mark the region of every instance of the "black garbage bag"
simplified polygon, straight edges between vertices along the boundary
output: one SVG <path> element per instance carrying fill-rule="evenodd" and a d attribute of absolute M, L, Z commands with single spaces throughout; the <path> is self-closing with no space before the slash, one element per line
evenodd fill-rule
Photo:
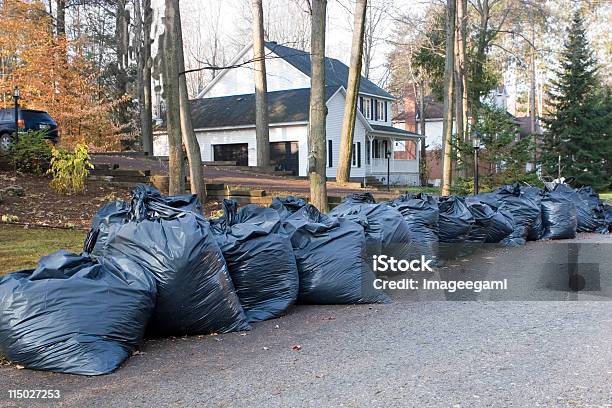
<path fill-rule="evenodd" d="M 149 326 L 149 331 L 154 334 L 165 335 L 175 335 L 221 333 L 250 329 L 234 288 L 224 258 L 207 221 L 195 213 L 178 210 L 156 201 L 147 202 L 137 214 L 131 213 L 133 220 L 125 224 L 112 226 L 103 255 L 119 260 L 128 259 L 139 263 L 154 276 L 157 282 L 158 294 L 156 307 Z"/>
<path fill-rule="evenodd" d="M 372 255 L 383 255 L 393 256 L 398 259 L 407 259 L 410 254 L 410 246 L 411 242 L 409 225 L 398 210 L 385 203 L 375 203 L 374 197 L 369 193 L 355 193 L 346 197 L 341 204 L 334 208 L 329 214 L 330 216 L 347 218 L 362 225 L 365 229 L 367 252 L 368 259 L 372 259 Z"/>
<path fill-rule="evenodd" d="M 91 228 L 85 240 L 84 246 L 83 250 L 94 256 L 102 255 L 103 247 L 107 239 L 111 224 L 122 224 L 128 221 L 130 209 L 130 204 L 122 200 L 118 200 L 106 204 L 97 211 L 92 220 Z"/>
<path fill-rule="evenodd" d="M 609 231 L 612 231 L 612 206 L 608 205 L 609 204 L 604 204 L 604 219 L 608 226 Z"/>
<path fill-rule="evenodd" d="M 282 220 L 284 220 L 303 207 L 308 203 L 303 199 L 295 197 L 290 195 L 284 198 L 278 197 L 273 198 L 272 202 L 270 207 L 276 210 L 279 214 Z"/>
<path fill-rule="evenodd" d="M 594 232 L 604 234 L 608 234 L 608 227 L 605 218 L 604 207 L 597 196 L 595 201 L 593 196 L 588 193 L 590 189 L 584 188 L 581 194 L 566 184 L 557 184 L 553 191 L 565 195 L 576 206 L 577 226 L 577 232 Z"/>
<path fill-rule="evenodd" d="M 524 245 L 527 239 L 530 230 L 537 221 L 538 217 L 541 217 L 541 212 L 540 205 L 531 198 L 525 195 L 519 184 L 503 186 L 494 192 L 495 196 L 505 207 L 512 215 L 514 222 L 514 230 L 508 237 L 501 241 L 502 245 L 515 246 Z"/>
<path fill-rule="evenodd" d="M 474 219 L 474 223 L 471 228 L 468 236 L 465 242 L 474 243 L 498 243 L 511 234 L 514 229 L 512 216 L 510 212 L 503 209 L 503 204 L 499 207 L 495 207 L 488 204 L 472 198 L 467 198 L 466 203 Z"/>
<path fill-rule="evenodd" d="M 224 216 L 212 224 L 212 229 L 225 259 L 237 294 L 249 323 L 278 317 L 287 311 L 296 301 L 299 288 L 299 276 L 291 243 L 286 236 L 280 234 L 282 230 L 279 213 L 273 209 L 250 204 L 237 211 L 237 201 L 223 200 Z"/>
<path fill-rule="evenodd" d="M 408 225 L 408 232 L 412 248 L 414 248 L 415 255 L 423 255 L 428 259 L 432 259 L 435 261 L 438 256 L 438 244 L 439 240 L 438 233 L 439 213 L 438 204 L 434 197 L 424 193 L 413 194 L 407 193 L 394 200 L 389 202 L 389 205 L 399 211 Z"/>
<path fill-rule="evenodd" d="M 42 258 L 35 270 L 27 270 L 13 273 L 0 278 L 0 353 L 12 361 L 32 369 L 84 375 L 100 375 L 112 372 L 128 357 L 141 341 L 155 304 L 156 288 L 154 278 L 135 262 L 117 262 L 111 258 L 100 258 L 98 263 L 87 256 L 72 254 L 65 251 L 58 251 Z"/>
<path fill-rule="evenodd" d="M 171 212 L 175 209 L 187 211 L 191 211 L 198 214 L 202 214 L 202 206 L 196 195 L 188 195 L 166 196 L 162 195 L 157 189 L 149 185 L 138 185 L 132 192 L 132 198 L 130 203 L 123 201 L 117 201 L 106 204 L 97 212 L 93 219 L 91 228 L 85 240 L 84 247 L 84 251 L 89 253 L 94 256 L 100 256 L 108 235 L 108 230 L 112 224 L 123 224 L 131 217 L 141 218 L 145 216 L 144 212 L 150 211 L 153 203 L 159 203 L 171 208 Z M 160 207 L 159 211 L 163 211 L 164 207 Z"/>
<path fill-rule="evenodd" d="M 463 198 L 455 196 L 439 197 L 438 207 L 439 209 L 439 238 L 441 243 L 459 244 L 465 242 L 469 234 L 472 224 L 474 224 L 474 219 Z"/>
<path fill-rule="evenodd" d="M 555 191 L 551 192 L 546 192 L 541 201 L 542 216 L 544 227 L 543 239 L 568 239 L 575 238 L 576 234 L 577 224 L 576 207 L 567 195 Z"/>
<path fill-rule="evenodd" d="M 345 218 L 338 218 L 326 216 L 309 203 L 286 220 L 284 226 L 290 238 L 296 258 L 299 273 L 300 285 L 298 300 L 303 303 L 318 304 L 349 304 L 387 302 L 388 298 L 383 292 L 375 289 L 373 284 L 375 277 L 370 265 L 365 258 L 365 235 L 362 226 Z"/>
<path fill-rule="evenodd" d="M 540 213 L 536 218 L 527 236 L 527 241 L 535 241 L 541 239 L 544 233 L 544 228 L 541 211 Z M 546 192 L 538 187 L 528 186 L 520 186 L 521 191 L 528 197 L 533 201 L 541 208 L 542 195 Z"/>

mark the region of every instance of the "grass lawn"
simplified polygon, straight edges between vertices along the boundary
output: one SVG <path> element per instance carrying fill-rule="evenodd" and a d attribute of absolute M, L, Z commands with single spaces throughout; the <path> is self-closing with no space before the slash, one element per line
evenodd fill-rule
<path fill-rule="evenodd" d="M 601 200 L 604 201 L 612 201 L 612 192 L 608 192 L 606 193 L 600 193 L 599 195 Z"/>
<path fill-rule="evenodd" d="M 24 228 L 23 226 L 0 224 L 0 275 L 17 270 L 31 268 L 35 267 L 40 257 L 60 249 L 64 249 L 78 253 L 82 250 L 83 242 L 87 232 L 80 230 L 71 230 L 44 228 Z"/>

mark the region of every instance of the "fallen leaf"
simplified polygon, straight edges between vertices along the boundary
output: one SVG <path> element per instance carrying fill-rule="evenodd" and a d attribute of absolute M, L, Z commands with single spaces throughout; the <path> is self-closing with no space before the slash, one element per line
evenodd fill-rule
<path fill-rule="evenodd" d="M 21 365 L 16 365 L 15 368 L 19 370 L 23 369 L 26 367 Z"/>
<path fill-rule="evenodd" d="M 301 345 L 296 345 L 298 344 L 292 346 L 292 348 L 293 351 L 299 351 L 303 348 L 302 347 Z"/>
<path fill-rule="evenodd" d="M 264 350 L 269 350 L 269 348 L 264 346 L 264 347 L 261 348 Z"/>

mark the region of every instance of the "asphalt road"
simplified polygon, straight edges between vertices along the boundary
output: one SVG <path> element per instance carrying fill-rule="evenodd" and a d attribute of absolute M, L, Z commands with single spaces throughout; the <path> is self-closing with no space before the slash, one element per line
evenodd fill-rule
<path fill-rule="evenodd" d="M 337 306 L 297 306 L 285 317 L 255 325 L 252 332 L 147 341 L 141 354 L 133 357 L 114 374 L 92 378 L 31 371 L 9 367 L 0 367 L 0 406 L 48 406 L 50 401 L 17 401 L 8 399 L 8 389 L 60 389 L 63 397 L 54 405 L 74 407 L 172 407 L 176 406 L 321 407 L 333 406 L 404 407 L 612 407 L 612 243 L 612 237 L 582 235 L 576 242 L 582 246 L 569 247 L 566 242 L 535 242 L 521 248 L 491 249 L 448 264 L 435 273 L 448 279 L 459 276 L 491 279 L 507 276 L 509 281 L 507 294 L 460 295 L 441 292 L 392 291 L 393 303 L 381 305 Z M 579 269 L 588 279 L 582 291 L 576 292 L 562 287 L 567 281 L 567 258 L 577 247 Z M 439 301 L 448 298 L 477 300 Z"/>

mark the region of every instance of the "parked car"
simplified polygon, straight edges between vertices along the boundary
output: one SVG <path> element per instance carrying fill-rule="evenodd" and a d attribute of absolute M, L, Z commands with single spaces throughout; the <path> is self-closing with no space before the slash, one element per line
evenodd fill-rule
<path fill-rule="evenodd" d="M 20 109 L 19 112 L 18 122 L 19 132 L 36 131 L 42 130 L 46 132 L 45 138 L 55 144 L 59 142 L 59 134 L 58 127 L 56 123 L 47 112 L 38 110 Z M 0 154 L 7 154 L 13 141 L 15 129 L 15 124 L 14 109 L 0 109 Z"/>

